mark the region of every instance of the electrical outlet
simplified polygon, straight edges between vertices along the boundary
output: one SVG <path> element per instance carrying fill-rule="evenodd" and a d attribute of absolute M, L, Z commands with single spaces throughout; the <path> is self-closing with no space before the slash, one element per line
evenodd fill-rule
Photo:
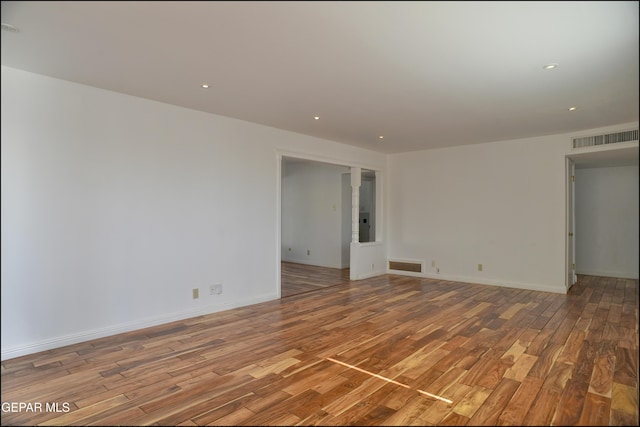
<path fill-rule="evenodd" d="M 439 268 L 437 268 L 436 272 L 439 273 Z"/>
<path fill-rule="evenodd" d="M 310 250 L 307 250 L 307 255 L 310 256 Z"/>
<path fill-rule="evenodd" d="M 193 288 L 192 291 L 192 295 L 193 299 L 198 299 L 199 297 L 199 289 L 197 288 Z"/>
<path fill-rule="evenodd" d="M 477 269 L 478 267 L 478 271 L 483 271 L 483 266 L 482 264 L 478 264 Z"/>
<path fill-rule="evenodd" d="M 431 266 L 433 267 L 437 267 L 436 266 L 435 260 L 432 260 Z"/>
<path fill-rule="evenodd" d="M 210 289 L 210 295 L 218 295 L 222 293 L 222 284 L 212 284 L 214 285 L 210 285 L 209 291 Z"/>

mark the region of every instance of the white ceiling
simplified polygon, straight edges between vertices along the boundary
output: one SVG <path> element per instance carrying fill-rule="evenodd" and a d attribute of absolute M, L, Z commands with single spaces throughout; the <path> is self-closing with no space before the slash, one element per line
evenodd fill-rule
<path fill-rule="evenodd" d="M 228 1 L 86 1 L 1 1 L 2 22 L 18 27 L 18 32 L 2 31 L 2 65 L 115 91 L 389 153 L 554 134 L 637 121 L 639 113 L 639 9 L 636 1 L 428 2 Z M 547 63 L 558 63 L 555 70 L 542 70 Z"/>

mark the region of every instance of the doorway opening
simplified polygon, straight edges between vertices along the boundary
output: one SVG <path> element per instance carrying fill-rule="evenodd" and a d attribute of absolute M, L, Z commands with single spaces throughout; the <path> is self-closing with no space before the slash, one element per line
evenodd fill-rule
<path fill-rule="evenodd" d="M 351 280 L 357 280 L 385 273 L 386 258 L 379 225 L 382 211 L 381 172 L 370 168 L 364 169 L 358 166 L 348 166 L 314 158 L 304 158 L 297 155 L 278 154 L 279 181 L 278 186 L 278 211 L 277 292 L 280 297 L 293 294 L 286 288 L 294 275 L 312 288 L 332 283 L 342 283 L 345 275 Z M 315 271 L 307 267 L 304 273 L 291 273 L 293 265 L 284 262 L 316 267 Z M 323 282 L 328 277 L 333 277 L 330 283 Z M 361 230 L 364 237 L 360 239 Z"/>
<path fill-rule="evenodd" d="M 587 152 L 566 156 L 566 194 L 566 269 L 567 273 L 566 284 L 568 291 L 578 277 L 583 275 L 634 279 L 638 279 L 638 146 Z"/>
<path fill-rule="evenodd" d="M 286 297 L 348 282 L 349 278 L 350 257 L 349 246 L 351 234 L 345 231 L 343 222 L 348 221 L 350 230 L 351 206 L 351 186 L 345 187 L 344 177 L 351 169 L 346 166 L 290 157 L 282 157 L 281 163 L 280 202 L 280 297 Z"/>

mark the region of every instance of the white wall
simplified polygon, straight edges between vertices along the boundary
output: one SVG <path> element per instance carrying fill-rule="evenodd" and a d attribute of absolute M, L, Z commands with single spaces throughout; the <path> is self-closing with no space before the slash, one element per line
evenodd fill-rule
<path fill-rule="evenodd" d="M 364 243 L 356 242 L 351 242 L 351 267 L 350 276 L 352 280 L 359 280 L 380 275 L 386 273 L 386 245 L 381 242 L 368 242 Z"/>
<path fill-rule="evenodd" d="M 423 276 L 454 280 L 565 293 L 565 163 L 564 156 L 568 147 L 569 135 L 550 136 L 390 155 L 387 172 L 388 258 L 398 260 L 425 261 L 426 271 Z M 478 271 L 477 264 L 483 264 L 483 271 Z"/>
<path fill-rule="evenodd" d="M 575 197 L 576 209 L 576 270 L 578 274 L 583 274 L 613 277 L 638 278 L 639 271 L 638 264 L 639 254 L 638 250 L 639 220 L 639 183 L 638 165 L 626 166 L 576 169 Z"/>
<path fill-rule="evenodd" d="M 210 312 L 279 297 L 280 205 L 280 152 L 290 152 L 383 170 L 385 159 L 381 154 L 303 135 L 102 90 L 13 69 L 2 66 L 1 202 L 2 282 L 2 359 Z M 222 295 L 208 296 L 209 284 L 223 283 Z M 200 288 L 200 299 L 192 299 L 192 288 Z"/>
<path fill-rule="evenodd" d="M 342 268 L 342 219 L 343 215 L 342 184 L 342 174 L 349 170 L 347 167 L 314 162 L 287 161 L 283 162 L 282 185 L 282 260 L 306 264 L 335 268 Z M 345 209 L 350 214 L 350 205 Z"/>

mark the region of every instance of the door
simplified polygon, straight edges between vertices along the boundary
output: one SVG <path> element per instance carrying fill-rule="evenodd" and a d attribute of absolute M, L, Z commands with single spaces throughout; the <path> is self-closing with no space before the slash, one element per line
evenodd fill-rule
<path fill-rule="evenodd" d="M 566 248 L 567 258 L 567 264 L 566 269 L 567 273 L 566 282 L 567 291 L 577 282 L 577 276 L 575 272 L 575 186 L 575 164 L 570 158 L 566 158 L 566 172 L 567 206 L 566 210 L 567 214 L 566 222 L 567 226 Z"/>

